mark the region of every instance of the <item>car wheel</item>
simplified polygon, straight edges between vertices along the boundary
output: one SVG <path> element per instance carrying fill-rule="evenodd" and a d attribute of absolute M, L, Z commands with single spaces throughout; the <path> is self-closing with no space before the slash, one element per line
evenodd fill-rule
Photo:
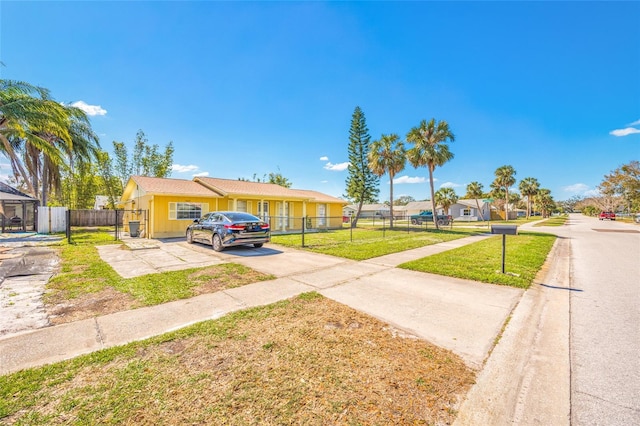
<path fill-rule="evenodd" d="M 412 218 L 411 223 L 415 225 L 418 224 L 417 221 L 418 220 L 413 219 Z"/>
<path fill-rule="evenodd" d="M 189 244 L 193 243 L 193 239 L 192 232 L 191 230 L 187 230 L 186 235 L 186 240 Z"/>
<path fill-rule="evenodd" d="M 438 221 L 437 219 L 437 225 L 440 226 L 445 226 L 446 224 L 446 223 L 443 219 L 439 219 Z"/>
<path fill-rule="evenodd" d="M 223 247 L 221 239 L 219 235 L 218 234 L 214 234 L 212 238 L 212 248 L 217 252 L 218 252 L 222 251 L 224 247 Z"/>
<path fill-rule="evenodd" d="M 253 245 L 255 246 L 253 247 L 257 248 L 261 248 L 263 245 L 263 243 L 257 243 Z"/>

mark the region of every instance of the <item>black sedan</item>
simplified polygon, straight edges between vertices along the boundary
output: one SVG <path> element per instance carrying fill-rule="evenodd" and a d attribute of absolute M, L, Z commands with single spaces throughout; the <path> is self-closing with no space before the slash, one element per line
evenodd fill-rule
<path fill-rule="evenodd" d="M 202 218 L 196 220 L 186 228 L 186 239 L 188 243 L 199 242 L 212 245 L 214 251 L 221 251 L 227 247 L 242 245 L 252 245 L 257 248 L 270 241 L 270 225 L 254 215 L 242 212 L 225 211 L 223 212 L 213 212 L 205 214 Z"/>

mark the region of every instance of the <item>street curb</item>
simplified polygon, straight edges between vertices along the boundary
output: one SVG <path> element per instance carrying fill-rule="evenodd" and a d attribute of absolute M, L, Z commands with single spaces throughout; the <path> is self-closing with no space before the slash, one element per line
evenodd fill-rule
<path fill-rule="evenodd" d="M 537 424 L 570 425 L 569 299 L 570 293 L 570 240 L 558 237 L 544 265 L 530 289 L 525 292 L 512 314 L 501 338 L 487 360 L 474 385 L 461 405 L 454 426 L 513 424 Z"/>

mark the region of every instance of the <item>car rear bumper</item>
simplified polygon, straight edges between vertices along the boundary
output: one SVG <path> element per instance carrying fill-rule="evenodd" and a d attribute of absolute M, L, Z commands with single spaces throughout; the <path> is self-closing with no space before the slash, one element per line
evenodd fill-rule
<path fill-rule="evenodd" d="M 245 236 L 229 235 L 222 241 L 222 245 L 225 247 L 237 246 L 241 245 L 262 244 L 270 242 L 270 235 L 264 236 L 265 235 L 257 236 Z"/>

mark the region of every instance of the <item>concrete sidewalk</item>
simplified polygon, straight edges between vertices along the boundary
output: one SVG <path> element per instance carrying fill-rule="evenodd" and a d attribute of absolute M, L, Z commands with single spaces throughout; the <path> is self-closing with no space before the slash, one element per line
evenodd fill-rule
<path fill-rule="evenodd" d="M 152 246 L 131 250 L 122 250 L 116 245 L 99 247 L 99 253 L 123 276 L 129 277 L 147 273 L 228 262 L 240 263 L 262 272 L 273 274 L 277 279 L 160 305 L 121 312 L 67 324 L 39 329 L 0 338 L 0 374 L 71 358 L 86 353 L 168 332 L 200 321 L 217 318 L 234 311 L 272 303 L 310 291 L 317 291 L 328 297 L 362 311 L 459 354 L 471 367 L 479 369 L 486 358 L 496 336 L 523 293 L 520 289 L 484 284 L 393 268 L 397 264 L 471 243 L 489 236 L 475 236 L 360 262 L 276 246 L 270 246 L 257 249 L 238 249 L 215 253 L 208 247 L 181 241 L 151 242 Z"/>

